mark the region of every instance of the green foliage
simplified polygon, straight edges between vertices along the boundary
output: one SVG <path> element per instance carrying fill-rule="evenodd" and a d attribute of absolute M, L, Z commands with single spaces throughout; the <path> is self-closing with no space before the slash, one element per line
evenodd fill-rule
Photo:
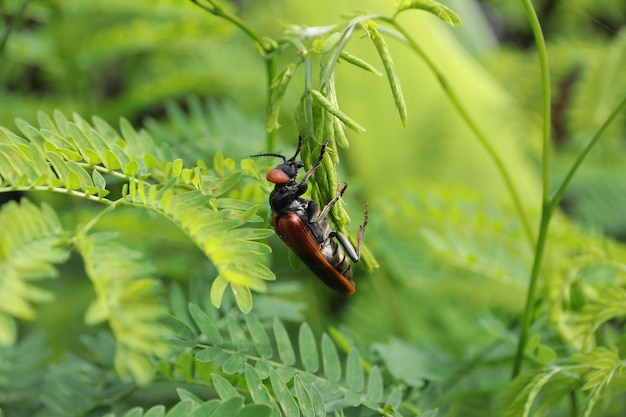
<path fill-rule="evenodd" d="M 90 305 L 85 317 L 87 324 L 93 325 L 107 321 L 115 336 L 117 343 L 115 359 L 115 368 L 121 377 L 133 376 L 138 383 L 146 383 L 153 378 L 154 369 L 150 361 L 150 357 L 167 355 L 168 347 L 160 341 L 164 334 L 156 320 L 168 311 L 161 302 L 160 282 L 153 278 L 154 271 L 151 266 L 140 260 L 140 254 L 132 251 L 123 245 L 111 240 L 111 236 L 102 233 L 76 237 L 76 247 L 84 260 L 86 273 L 92 282 L 96 293 L 96 300 Z M 116 268 L 110 268 L 113 263 Z"/>
<path fill-rule="evenodd" d="M 452 26 L 461 26 L 461 19 L 453 10 L 437 1 L 431 0 L 396 0 L 396 7 L 400 13 L 401 11 L 412 9 L 419 9 L 427 11 L 437 16 L 442 20 Z"/>
<path fill-rule="evenodd" d="M 32 304 L 53 300 L 53 294 L 33 284 L 33 282 L 57 277 L 58 273 L 53 264 L 64 262 L 69 257 L 68 242 L 64 237 L 62 228 L 56 215 L 50 207 L 44 204 L 40 209 L 27 200 L 22 200 L 21 203 L 10 202 L 0 208 L 0 225 L 2 229 L 0 236 L 0 313 L 0 346 L 10 346 L 16 341 L 16 332 L 15 319 L 30 320 L 35 319 L 35 311 Z"/>
<path fill-rule="evenodd" d="M 350 347 L 345 355 L 340 356 L 336 345 L 326 333 L 322 334 L 320 347 L 310 327 L 304 322 L 299 328 L 297 346 L 292 342 L 283 323 L 275 318 L 268 329 L 253 314 L 243 317 L 232 313 L 214 319 L 194 304 L 189 304 L 189 313 L 193 320 L 193 326 L 173 317 L 166 321 L 170 328 L 177 336 L 172 345 L 186 345 L 193 348 L 193 360 L 185 350 L 174 363 L 161 363 L 160 371 L 173 379 L 179 374 L 189 381 L 213 385 L 222 400 L 250 398 L 257 404 L 264 404 L 273 410 L 273 415 L 286 415 L 325 416 L 327 412 L 354 407 L 363 407 L 389 416 L 400 415 L 397 409 L 401 398 L 400 393 L 384 385 L 380 368 L 367 363 L 356 348 Z"/>
<path fill-rule="evenodd" d="M 15 416 L 375 416 L 566 416 L 619 415 L 623 412 L 626 297 L 626 248 L 609 236 L 624 238 L 623 173 L 624 41 L 613 6 L 585 0 L 558 3 L 537 1 L 549 48 L 554 87 L 554 181 L 543 171 L 544 200 L 521 193 L 513 179 L 536 176 L 534 170 L 507 164 L 497 143 L 509 138 L 483 132 L 472 105 L 446 73 L 464 59 L 444 64 L 438 54 L 445 46 L 461 55 L 442 30 L 475 27 L 473 2 L 464 2 L 461 14 L 434 0 L 396 1 L 392 16 L 356 10 L 332 26 L 278 26 L 272 2 L 242 4 L 208 0 L 150 2 L 2 1 L 0 49 L 0 194 L 19 193 L 21 199 L 0 206 L 0 414 Z M 310 197 L 322 203 L 334 197 L 339 179 L 352 175 L 356 157 L 340 165 L 340 150 L 378 121 L 364 119 L 355 103 L 376 107 L 368 95 L 374 88 L 344 89 L 343 72 L 378 76 L 403 127 L 412 119 L 416 91 L 428 99 L 418 136 L 403 136 L 403 141 L 445 142 L 458 133 L 447 124 L 461 119 L 495 165 L 514 208 L 487 193 L 442 183 L 426 184 L 368 165 L 385 187 L 375 188 L 353 177 L 354 195 L 367 199 L 371 211 L 362 263 L 375 274 L 365 276 L 357 267 L 359 294 L 348 299 L 332 299 L 304 269 L 294 272 L 287 266 L 287 252 L 266 226 L 268 185 L 249 154 L 274 151 L 281 126 L 297 129 L 304 140 L 302 158 L 308 167 L 318 156 L 321 143 L 331 141 L 322 165 L 311 179 Z M 514 95 L 522 111 L 494 112 L 492 118 L 523 114 L 526 142 L 531 142 L 547 87 L 534 80 L 538 60 L 528 50 L 480 47 L 485 65 Z M 510 45 L 531 45 L 532 2 L 491 1 L 492 18 L 505 21 L 502 42 L 519 32 Z M 398 42 L 419 58 L 434 78 L 403 80 Z M 365 145 L 378 161 L 404 153 L 408 147 L 391 148 L 384 137 Z M 347 205 L 340 201 L 330 213 L 335 227 L 350 238 Z M 78 300 L 85 301 L 84 328 L 66 319 Z M 607 120 L 612 120 L 600 142 L 588 141 Z M 256 88 L 264 60 L 266 74 L 264 95 Z M 448 170 L 435 151 L 409 162 L 431 159 Z M 421 17 L 447 23 L 430 32 Z M 434 91 L 448 100 L 447 107 L 432 105 Z M 284 133 L 291 138 L 280 153 L 291 154 L 296 134 Z M 573 218 L 565 218 L 557 207 L 565 187 L 564 208 Z M 87 120 L 68 109 L 100 115 Z M 253 41 L 258 56 L 233 28 Z M 479 78 L 474 91 L 490 94 Z M 603 32 L 594 29 L 594 18 L 603 21 Z M 43 327 L 51 334 L 46 340 L 37 330 Z M 16 114 L 16 129 L 5 127 Z M 109 123 L 123 114 L 117 129 Z M 521 154 L 533 148 L 509 148 Z"/>
<path fill-rule="evenodd" d="M 70 194 L 108 205 L 110 210 L 125 205 L 140 207 L 158 213 L 178 225 L 211 260 L 220 273 L 212 288 L 212 299 L 215 305 L 219 305 L 225 289 L 232 285 L 240 308 L 249 312 L 251 304 L 250 288 L 263 291 L 265 287 L 264 281 L 275 277 L 262 263 L 270 247 L 254 241 L 269 236 L 270 232 L 265 229 L 240 228 L 247 223 L 261 221 L 256 215 L 257 207 L 247 202 L 226 197 L 227 193 L 240 179 L 243 173 L 235 170 L 233 161 L 216 154 L 213 173 L 202 163 L 193 168 L 184 168 L 181 159 L 167 160 L 170 152 L 166 146 L 157 145 L 146 131 L 137 132 L 123 119 L 120 125 L 122 136 L 101 119 L 95 117 L 93 126 L 76 114 L 71 122 L 61 112 L 55 112 L 53 120 L 43 113 L 39 114 L 39 129 L 19 120 L 18 125 L 25 137 L 21 137 L 3 128 L 3 153 L 8 161 L 0 168 L 1 190 L 44 190 Z M 123 184 L 120 197 L 110 199 L 108 187 L 115 182 Z M 111 177 L 108 183 L 103 174 Z"/>
<path fill-rule="evenodd" d="M 46 363 L 49 357 L 49 351 L 45 344 L 45 338 L 42 333 L 33 333 L 12 346 L 0 346 L 0 393 L 1 405 L 15 410 L 21 415 L 32 415 L 34 404 L 28 400 L 33 392 L 37 392 L 42 386 Z"/>

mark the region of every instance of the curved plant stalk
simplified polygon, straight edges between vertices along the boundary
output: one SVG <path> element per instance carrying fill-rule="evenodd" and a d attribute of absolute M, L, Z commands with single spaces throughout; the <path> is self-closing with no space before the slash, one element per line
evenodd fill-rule
<path fill-rule="evenodd" d="M 586 157 L 598 141 L 606 129 L 620 112 L 626 109 L 626 93 L 621 99 L 613 111 L 594 135 L 588 144 L 575 161 L 560 185 L 551 197 L 551 210 L 554 211 L 560 202 L 575 173 Z"/>
<path fill-rule="evenodd" d="M 26 11 L 26 9 L 31 1 L 32 0 L 24 0 L 21 5 L 19 9 L 17 14 L 9 25 L 7 26 L 5 31 L 0 39 L 0 60 L 1 60 L 10 36 L 11 34 L 20 24 Z"/>
<path fill-rule="evenodd" d="M 269 112 L 272 106 L 271 99 L 271 85 L 276 73 L 276 59 L 274 55 L 275 50 L 278 48 L 278 44 L 273 40 L 269 38 L 263 38 L 249 25 L 235 15 L 221 7 L 218 3 L 211 0 L 206 0 L 208 5 L 200 2 L 200 0 L 191 0 L 192 2 L 211 14 L 224 19 L 230 22 L 239 28 L 255 42 L 262 56 L 265 60 L 266 80 L 268 94 L 266 107 Z M 276 131 L 273 129 L 269 131 L 266 130 L 266 146 L 267 152 L 273 152 L 275 148 L 276 136 Z"/>
<path fill-rule="evenodd" d="M 550 199 L 550 162 L 551 128 L 550 85 L 548 61 L 545 41 L 537 15 L 530 0 L 522 0 L 525 9 L 533 32 L 539 57 L 541 71 L 543 102 L 543 130 L 542 181 L 542 205 L 539 231 L 527 294 L 524 312 L 517 349 L 513 366 L 513 378 L 520 374 L 524 352 L 528 338 L 529 329 L 534 316 L 535 294 L 550 221 L 552 213 Z"/>
<path fill-rule="evenodd" d="M 376 19 L 387 22 L 392 26 L 402 35 L 403 39 L 409 46 L 424 62 L 430 69 L 436 77 L 444 92 L 459 114 L 474 134 L 493 162 L 505 183 L 505 185 L 513 201 L 514 206 L 521 221 L 527 238 L 530 244 L 534 247 L 535 238 L 531 228 L 529 219 L 523 209 L 520 196 L 513 183 L 511 175 L 504 163 L 491 144 L 484 133 L 477 125 L 471 117 L 448 82 L 443 74 L 425 52 L 408 33 L 408 32 L 393 19 L 387 16 L 378 15 Z"/>
<path fill-rule="evenodd" d="M 543 152 L 542 171 L 543 193 L 541 217 L 537 242 L 527 295 L 525 309 L 516 353 L 514 361 L 512 377 L 514 378 L 520 373 L 525 350 L 529 335 L 529 329 L 532 322 L 536 300 L 535 294 L 544 250 L 551 218 L 557 208 L 562 197 L 578 169 L 591 150 L 595 146 L 606 129 L 616 117 L 626 106 L 626 94 L 620 101 L 580 154 L 553 195 L 550 197 L 550 157 L 551 135 L 551 116 L 549 67 L 545 41 L 538 18 L 530 0 L 522 0 L 535 38 L 540 61 L 543 95 Z"/>

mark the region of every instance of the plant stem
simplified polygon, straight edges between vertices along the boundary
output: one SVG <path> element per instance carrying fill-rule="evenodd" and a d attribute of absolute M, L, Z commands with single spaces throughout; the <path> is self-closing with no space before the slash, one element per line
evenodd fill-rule
<path fill-rule="evenodd" d="M 538 239 L 533 262 L 523 318 L 516 352 L 514 362 L 512 376 L 514 379 L 520 373 L 526 344 L 528 339 L 529 330 L 534 316 L 535 293 L 539 275 L 546 240 L 548 232 L 548 228 L 551 216 L 550 202 L 542 204 L 542 209 Z"/>
<path fill-rule="evenodd" d="M 276 73 L 276 59 L 273 53 L 277 48 L 278 44 L 272 39 L 262 37 L 249 25 L 235 15 L 227 11 L 211 0 L 207 0 L 210 6 L 200 3 L 200 0 L 190 0 L 195 4 L 212 14 L 216 16 L 224 19 L 230 22 L 240 29 L 254 41 L 262 52 L 262 56 L 266 62 L 265 66 L 267 82 L 267 115 L 271 108 L 271 86 Z M 267 152 L 273 152 L 275 148 L 276 131 L 266 132 L 266 146 Z"/>
<path fill-rule="evenodd" d="M 269 39 L 262 38 L 253 28 L 237 17 L 210 0 L 207 1 L 212 5 L 210 6 L 203 4 L 198 0 L 191 0 L 192 2 L 215 16 L 223 18 L 238 27 L 251 38 L 256 42 L 266 55 L 271 54 L 274 50 L 276 46 L 275 42 L 274 42 Z"/>
<path fill-rule="evenodd" d="M 550 200 L 550 163 L 551 133 L 551 101 L 549 67 L 546 47 L 540 23 L 532 4 L 531 0 L 522 0 L 533 32 L 538 52 L 541 72 L 543 101 L 543 144 L 542 167 L 542 207 L 538 238 L 535 248 L 535 254 L 527 293 L 524 313 L 513 368 L 512 377 L 515 378 L 520 372 L 531 323 L 534 316 L 535 298 L 535 293 L 538 281 L 550 220 L 553 213 L 553 206 Z"/>
<path fill-rule="evenodd" d="M 463 105 L 443 74 L 410 35 L 394 20 L 386 16 L 377 16 L 378 19 L 385 21 L 392 25 L 399 32 L 400 32 L 408 44 L 418 56 L 420 56 L 436 77 L 445 93 L 452 104 L 483 147 L 497 168 L 513 201 L 514 206 L 522 223 L 527 238 L 531 246 L 534 247 L 534 235 L 527 216 L 523 209 L 520 197 L 513 183 L 512 178 L 503 161 L 497 153 L 485 135 L 473 120 Z"/>
<path fill-rule="evenodd" d="M 588 154 L 598 141 L 606 129 L 613 121 L 620 112 L 626 108 L 626 95 L 624 95 L 616 107 L 592 138 L 585 148 L 578 157 L 568 172 L 560 185 L 554 193 L 551 199 L 551 209 L 553 212 L 558 205 L 565 191 L 569 185 L 574 175 Z"/>
<path fill-rule="evenodd" d="M 272 106 L 271 97 L 271 93 L 270 93 L 272 85 L 276 72 L 276 59 L 272 56 L 268 56 L 265 63 L 267 83 L 267 114 L 269 115 L 270 110 Z M 266 133 L 266 146 L 267 152 L 274 152 L 276 145 L 276 130 L 272 129 L 271 131 Z"/>
<path fill-rule="evenodd" d="M 20 24 L 26 11 L 26 9 L 31 0 L 24 0 L 16 14 L 9 25 L 7 26 L 5 31 L 0 40 L 0 59 L 1 59 L 5 50 L 9 38 L 11 34 Z"/>

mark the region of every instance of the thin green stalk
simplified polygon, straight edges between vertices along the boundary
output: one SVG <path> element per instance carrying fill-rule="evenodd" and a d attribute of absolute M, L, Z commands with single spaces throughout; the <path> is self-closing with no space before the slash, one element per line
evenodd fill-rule
<path fill-rule="evenodd" d="M 272 106 L 271 99 L 271 86 L 276 73 L 276 58 L 273 56 L 267 56 L 266 59 L 266 64 L 265 66 L 266 70 L 267 90 L 267 104 L 268 113 Z M 267 152 L 274 152 L 276 145 L 276 129 L 271 129 L 273 130 L 267 133 L 266 140 L 266 144 Z"/>
<path fill-rule="evenodd" d="M 0 39 L 0 60 L 3 55 L 10 36 L 13 31 L 20 25 L 24 15 L 27 7 L 31 0 L 24 0 L 12 21 L 7 27 L 4 33 Z"/>
<path fill-rule="evenodd" d="M 514 361 L 512 375 L 514 379 L 520 372 L 530 327 L 534 316 L 535 296 L 543 254 L 547 237 L 550 220 L 553 212 L 550 200 L 550 162 L 551 132 L 551 102 L 549 70 L 547 52 L 544 38 L 539 20 L 530 0 L 522 0 L 533 32 L 539 57 L 542 83 L 543 105 L 543 144 L 542 167 L 542 185 L 543 191 L 541 219 L 535 253 L 526 300 L 518 344 Z"/>
<path fill-rule="evenodd" d="M 192 2 L 215 16 L 223 18 L 238 27 L 258 44 L 265 54 L 268 55 L 276 49 L 276 43 L 269 39 L 261 37 L 254 29 L 242 20 L 221 7 L 217 4 L 209 0 L 207 1 L 212 5 L 210 6 L 203 4 L 198 0 L 191 0 Z"/>
<path fill-rule="evenodd" d="M 535 295 L 544 250 L 548 232 L 548 228 L 551 216 L 550 204 L 549 202 L 542 205 L 542 209 L 539 232 L 531 273 L 525 306 L 517 348 L 514 361 L 512 376 L 514 378 L 520 373 L 525 349 L 528 339 L 530 326 L 534 317 Z"/>
<path fill-rule="evenodd" d="M 551 199 L 551 209 L 553 212 L 560 202 L 561 199 L 577 170 L 591 150 L 596 144 L 608 126 L 611 124 L 618 114 L 626 108 L 626 95 L 624 95 L 616 107 L 592 138 L 583 151 L 578 157 L 553 195 Z"/>
<path fill-rule="evenodd" d="M 512 178 L 504 163 L 484 134 L 471 117 L 448 82 L 443 74 L 415 41 L 396 21 L 389 17 L 385 16 L 378 16 L 377 18 L 387 22 L 393 26 L 397 31 L 401 33 L 410 47 L 426 64 L 435 75 L 448 98 L 485 150 L 497 168 L 513 201 L 516 210 L 521 221 L 527 238 L 531 246 L 535 245 L 533 232 L 530 223 L 521 203 L 521 199 L 513 183 Z"/>
<path fill-rule="evenodd" d="M 304 111 L 305 123 L 307 127 L 309 136 L 312 140 L 316 137 L 314 129 L 313 112 L 312 100 L 310 91 L 312 90 L 312 66 L 311 61 L 306 55 L 302 58 L 305 59 L 305 79 L 304 102 Z"/>
<path fill-rule="evenodd" d="M 230 22 L 239 28 L 255 42 L 263 53 L 262 55 L 266 62 L 265 66 L 267 83 L 267 115 L 271 106 L 271 85 L 276 73 L 276 59 L 273 53 L 277 50 L 278 44 L 272 39 L 262 37 L 250 26 L 242 20 L 221 7 L 216 3 L 210 0 L 207 0 L 211 6 L 203 4 L 198 0 L 190 0 L 195 4 L 212 14 L 216 16 L 224 19 Z M 266 132 L 266 146 L 267 152 L 273 152 L 275 148 L 276 135 L 276 131 Z"/>

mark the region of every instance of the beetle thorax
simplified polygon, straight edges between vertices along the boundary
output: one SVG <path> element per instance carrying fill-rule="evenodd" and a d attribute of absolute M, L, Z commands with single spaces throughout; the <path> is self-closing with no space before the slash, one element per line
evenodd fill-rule
<path fill-rule="evenodd" d="M 287 184 L 277 184 L 271 194 L 269 199 L 270 205 L 273 211 L 277 212 L 290 211 L 295 211 L 290 208 L 293 203 L 299 201 L 298 197 L 304 193 L 308 187 L 306 183 L 297 183 L 292 181 Z"/>

